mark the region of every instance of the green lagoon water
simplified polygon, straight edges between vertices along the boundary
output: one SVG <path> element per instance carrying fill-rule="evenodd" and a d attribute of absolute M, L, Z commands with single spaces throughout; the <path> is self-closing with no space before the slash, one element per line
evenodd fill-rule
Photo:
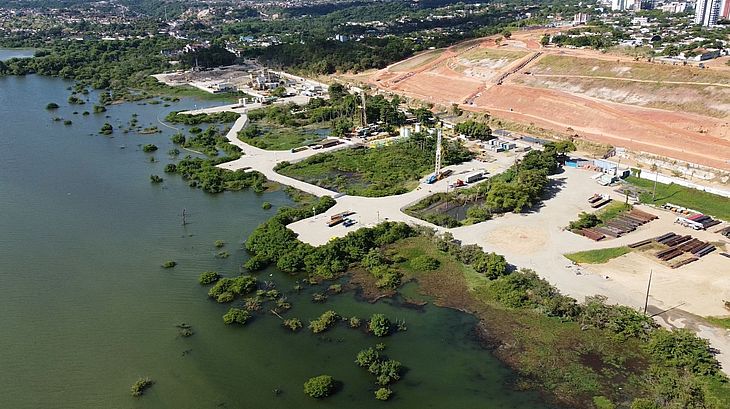
<path fill-rule="evenodd" d="M 246 256 L 239 243 L 277 208 L 292 203 L 282 191 L 259 195 L 249 191 L 210 195 L 188 187 L 179 177 L 163 174 L 172 131 L 156 122 L 171 110 L 198 107 L 211 103 L 186 99 L 172 106 L 128 104 L 114 105 L 104 115 L 80 115 L 97 101 L 93 93 L 85 106 L 67 106 L 69 82 L 36 76 L 0 78 L 0 408 L 362 408 L 547 408 L 537 394 L 513 391 L 508 385 L 514 376 L 477 343 L 473 335 L 474 317 L 429 305 L 421 310 L 402 308 L 395 299 L 371 304 L 360 302 L 351 292 L 332 297 L 324 305 L 310 302 L 312 287 L 299 294 L 292 292 L 295 279 L 271 270 L 259 274 L 259 279 L 275 281 L 294 306 L 288 314 L 306 322 L 327 309 L 363 317 L 378 311 L 407 322 L 408 330 L 382 340 L 342 326 L 317 337 L 305 330 L 292 335 L 274 316 L 262 314 L 245 327 L 225 327 L 220 316 L 230 307 L 211 302 L 197 280 L 198 273 L 208 270 L 237 275 Z M 395 397 L 386 404 L 373 399 L 374 379 L 352 362 L 358 350 L 384 340 L 388 357 L 400 360 L 409 370 L 394 387 Z M 302 384 L 308 377 L 328 373 L 344 384 L 332 398 L 318 402 L 302 394 Z M 112 138 L 96 134 L 105 121 L 122 127 L 138 112 L 141 127 L 157 124 L 166 131 L 153 135 L 115 132 Z M 157 381 L 141 398 L 130 397 L 129 387 L 142 375 Z M 225 240 L 230 259 L 215 259 L 214 240 Z M 175 324 L 191 323 L 196 335 L 181 339 Z M 140 144 L 155 143 L 161 148 L 154 155 L 141 152 Z M 163 175 L 165 183 L 155 186 L 148 181 L 151 173 Z M 161 269 L 160 264 L 169 258 L 179 263 L 175 269 Z M 190 223 L 183 228 L 179 214 L 185 207 Z M 43 109 L 49 101 L 62 106 L 55 113 Z M 51 120 L 56 116 L 74 121 L 70 127 Z M 265 200 L 275 205 L 269 212 L 260 208 Z"/>

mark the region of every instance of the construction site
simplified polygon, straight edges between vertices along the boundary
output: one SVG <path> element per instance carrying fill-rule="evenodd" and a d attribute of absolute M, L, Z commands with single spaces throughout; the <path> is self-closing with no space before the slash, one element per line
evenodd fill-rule
<path fill-rule="evenodd" d="M 477 244 L 485 250 L 502 254 L 514 266 L 533 269 L 565 293 L 579 299 L 597 294 L 605 295 L 611 301 L 641 309 L 647 296 L 647 279 L 654 277 L 648 295 L 653 308 L 701 317 L 728 315 L 730 295 L 730 254 L 730 222 L 669 203 L 661 207 L 640 204 L 621 189 L 619 179 L 628 175 L 627 165 L 602 159 L 567 158 L 563 167 L 549 178 L 547 193 L 539 205 L 524 212 L 508 212 L 487 220 L 444 227 L 412 215 L 406 209 L 425 199 L 485 183 L 509 169 L 531 150 L 541 150 L 544 140 L 497 129 L 488 141 L 469 140 L 445 126 L 427 127 L 414 123 L 403 126 L 397 136 L 388 135 L 363 118 L 362 126 L 332 145 L 285 151 L 270 151 L 254 147 L 238 139 L 237 133 L 249 123 L 247 111 L 260 105 L 211 108 L 195 112 L 230 110 L 242 114 L 225 137 L 244 151 L 241 158 L 217 166 L 231 170 L 257 170 L 269 179 L 315 195 L 335 197 L 336 204 L 325 212 L 287 225 L 303 242 L 320 246 L 335 237 L 341 237 L 361 227 L 370 227 L 389 220 L 430 227 L 439 232 L 448 232 L 464 244 Z M 436 142 L 435 156 L 430 156 L 431 165 L 401 194 L 373 196 L 353 194 L 281 172 L 280 163 L 298 164 L 319 153 L 356 156 L 368 148 L 377 149 L 395 139 L 408 139 L 412 132 L 429 133 Z M 543 55 L 527 51 L 503 53 L 499 49 L 499 62 L 483 65 L 472 71 L 495 82 L 487 87 L 482 79 L 464 78 L 455 80 L 464 88 L 450 88 L 450 92 L 459 92 L 460 107 L 480 110 L 480 101 L 492 101 L 488 96 L 526 87 L 512 84 L 510 78 L 540 60 Z M 437 75 L 429 71 L 417 73 L 396 65 L 403 72 L 389 71 L 391 86 L 411 90 L 421 87 L 449 87 L 448 81 L 419 78 Z M 443 165 L 442 146 L 456 138 L 480 153 L 479 158 L 448 166 Z M 565 227 L 581 213 L 597 213 L 622 202 L 626 207 L 605 217 L 601 224 L 574 232 Z M 599 262 L 575 263 L 566 258 L 577 252 L 604 252 L 619 248 L 615 256 Z M 730 351 L 730 342 L 720 328 L 696 327 L 721 350 Z M 481 40 L 461 45 L 460 53 L 479 53 L 479 59 L 492 51 L 493 45 Z M 435 55 L 421 54 L 416 62 L 434 69 L 446 69 L 428 64 L 441 60 L 449 53 L 458 60 L 454 51 L 437 51 Z M 644 121 L 630 129 L 652 130 L 671 125 Z M 695 141 L 697 156 L 703 148 L 724 155 L 722 147 L 703 146 Z M 436 212 L 465 211 L 464 204 L 459 209 L 446 207 L 427 208 Z M 557 105 L 549 118 L 560 118 L 566 105 Z M 447 94 L 425 88 L 429 98 L 443 98 Z M 697 326 L 700 321 L 690 320 L 671 324 Z M 586 107 L 583 114 L 589 122 L 596 116 Z M 621 114 L 621 109 L 606 109 L 608 113 Z M 730 366 L 730 357 L 720 356 L 724 363 Z M 592 101 L 602 106 L 615 103 Z M 626 109 L 648 109 L 626 105 Z M 525 48 L 536 46 L 527 40 Z M 503 69 L 514 72 L 505 76 Z M 666 111 L 679 116 L 688 114 Z M 675 315 L 667 313 L 667 321 Z M 407 78 L 396 81 L 402 74 Z M 583 98 L 567 94 L 571 98 Z"/>
<path fill-rule="evenodd" d="M 157 80 L 171 86 L 191 86 L 212 94 L 227 93 L 241 93 L 252 102 L 272 102 L 277 97 L 298 95 L 307 97 L 326 96 L 327 86 L 316 81 L 292 75 L 284 72 L 271 70 L 258 64 L 255 60 L 247 60 L 240 64 L 212 69 L 202 69 L 195 67 L 189 70 L 153 75 Z"/>
<path fill-rule="evenodd" d="M 552 133 L 622 148 L 639 155 L 645 154 L 654 161 L 671 163 L 675 160 L 712 169 L 712 179 L 724 178 L 730 170 L 730 67 L 717 65 L 707 68 L 635 60 L 628 57 L 601 53 L 593 50 L 544 47 L 539 44 L 542 37 L 551 30 L 515 31 L 510 39 L 491 37 L 467 41 L 445 49 L 431 50 L 367 75 L 352 76 L 349 80 L 366 82 L 382 91 L 445 107 L 457 104 L 460 108 L 547 130 Z"/>

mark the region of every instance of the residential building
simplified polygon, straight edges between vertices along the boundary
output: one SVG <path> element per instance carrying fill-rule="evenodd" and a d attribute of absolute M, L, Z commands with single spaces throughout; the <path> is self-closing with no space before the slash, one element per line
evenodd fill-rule
<path fill-rule="evenodd" d="M 695 11 L 695 18 L 694 20 L 695 24 L 706 26 L 712 26 L 716 25 L 719 19 L 727 19 L 730 15 L 730 0 L 697 0 Z"/>
<path fill-rule="evenodd" d="M 611 10 L 614 11 L 621 11 L 626 10 L 627 6 L 627 0 L 612 0 L 611 5 Z"/>
<path fill-rule="evenodd" d="M 578 25 L 585 24 L 591 20 L 591 15 L 588 13 L 578 13 L 574 15 L 573 21 L 574 25 Z"/>
<path fill-rule="evenodd" d="M 683 1 L 676 1 L 674 2 L 665 2 L 660 8 L 663 12 L 672 13 L 684 13 L 687 9 L 687 2 Z M 727 3 L 730 4 L 730 2 Z"/>

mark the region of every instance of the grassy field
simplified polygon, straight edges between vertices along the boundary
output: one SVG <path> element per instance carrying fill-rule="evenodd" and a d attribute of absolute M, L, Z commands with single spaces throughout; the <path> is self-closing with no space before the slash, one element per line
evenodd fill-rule
<path fill-rule="evenodd" d="M 547 55 L 532 66 L 531 71 L 537 74 L 550 74 L 600 76 L 606 77 L 629 78 L 642 80 L 721 83 L 725 84 L 730 83 L 730 73 L 716 70 L 701 69 L 696 67 L 655 64 L 635 62 L 619 62 L 606 60 L 553 55 Z"/>
<path fill-rule="evenodd" d="M 730 318 L 710 317 L 706 317 L 707 321 L 716 326 L 719 327 L 730 329 Z"/>
<path fill-rule="evenodd" d="M 238 138 L 242 141 L 259 148 L 269 150 L 288 150 L 321 141 L 325 137 L 316 133 L 312 129 L 304 128 L 281 127 L 277 126 L 269 127 L 267 124 L 267 128 L 261 130 L 261 133 L 255 137 L 247 137 L 243 135 L 243 132 L 239 133 Z"/>
<path fill-rule="evenodd" d="M 625 246 L 621 247 L 592 250 L 566 254 L 565 257 L 574 262 L 582 264 L 602 264 L 621 256 L 631 252 L 630 248 Z"/>
<path fill-rule="evenodd" d="M 377 148 L 365 148 L 347 149 L 315 155 L 303 161 L 292 164 L 282 163 L 276 169 L 279 173 L 323 187 L 352 195 L 378 197 L 404 193 L 414 189 L 422 178 L 432 171 L 434 153 L 432 149 L 422 149 L 406 141 Z M 458 158 L 450 155 L 451 149 L 446 149 L 444 165 L 462 162 Z"/>
<path fill-rule="evenodd" d="M 527 55 L 527 52 L 505 50 L 490 48 L 484 48 L 476 47 L 461 55 L 461 57 L 470 61 L 489 60 L 497 60 L 504 59 L 510 61 L 514 61 Z"/>
<path fill-rule="evenodd" d="M 598 216 L 604 222 L 618 216 L 622 213 L 632 209 L 632 206 L 620 201 L 613 201 L 607 205 L 603 208 L 596 212 L 596 216 Z"/>
<path fill-rule="evenodd" d="M 652 194 L 654 182 L 650 180 L 636 178 L 632 176 L 626 179 L 631 184 L 643 189 L 644 193 L 640 196 L 642 203 L 649 203 L 657 205 L 662 205 L 668 202 L 677 205 L 693 209 L 730 222 L 730 199 L 695 189 L 689 188 L 674 184 L 667 185 L 661 183 L 657 183 L 656 194 L 655 200 L 652 200 Z"/>
<path fill-rule="evenodd" d="M 429 63 L 437 59 L 444 53 L 445 49 L 437 49 L 424 52 L 413 57 L 400 63 L 396 64 L 390 68 L 390 72 L 404 72 L 412 70 L 421 66 Z"/>
<path fill-rule="evenodd" d="M 154 93 L 165 96 L 182 98 L 187 97 L 200 99 L 210 101 L 217 101 L 234 103 L 238 101 L 238 99 L 246 95 L 242 93 L 225 93 L 213 94 L 202 90 L 192 86 L 186 85 L 171 87 L 161 84 L 151 90 Z"/>

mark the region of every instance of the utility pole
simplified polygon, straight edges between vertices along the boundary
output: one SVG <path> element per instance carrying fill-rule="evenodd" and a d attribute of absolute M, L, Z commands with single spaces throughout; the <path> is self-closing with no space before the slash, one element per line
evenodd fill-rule
<path fill-rule="evenodd" d="M 652 202 L 654 202 L 655 201 L 656 191 L 658 179 L 658 167 L 657 170 L 655 172 L 655 181 L 653 189 L 652 198 Z"/>
<path fill-rule="evenodd" d="M 645 300 L 644 311 L 644 315 L 646 315 L 648 307 L 649 292 L 650 290 L 653 272 L 653 270 L 650 270 L 650 274 L 648 283 L 646 295 Z"/>
<path fill-rule="evenodd" d="M 367 122 L 366 103 L 366 96 L 364 90 L 361 92 L 362 104 L 362 117 L 363 127 L 367 126 Z"/>
<path fill-rule="evenodd" d="M 434 175 L 437 179 L 441 170 L 442 148 L 442 132 L 441 128 L 438 128 L 437 133 L 436 151 Z"/>

